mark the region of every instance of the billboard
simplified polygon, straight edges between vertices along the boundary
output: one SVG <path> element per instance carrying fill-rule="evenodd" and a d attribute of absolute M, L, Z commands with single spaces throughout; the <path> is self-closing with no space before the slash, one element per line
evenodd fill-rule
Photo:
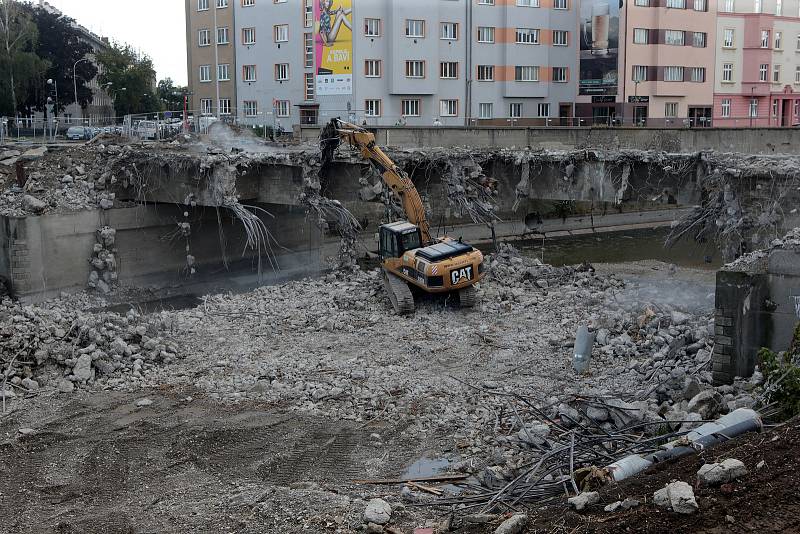
<path fill-rule="evenodd" d="M 580 5 L 580 60 L 579 95 L 616 95 L 618 83 L 619 31 L 619 15 L 623 0 L 583 0 Z"/>
<path fill-rule="evenodd" d="M 353 62 L 352 53 L 353 47 L 352 24 L 352 0 L 314 0 L 314 18 L 315 30 L 314 34 L 316 91 L 317 95 L 350 95 L 353 91 L 353 79 L 352 72 Z"/>

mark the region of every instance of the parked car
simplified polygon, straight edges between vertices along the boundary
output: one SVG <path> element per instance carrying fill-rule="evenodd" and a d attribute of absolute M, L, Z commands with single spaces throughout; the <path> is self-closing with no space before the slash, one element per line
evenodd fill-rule
<path fill-rule="evenodd" d="M 67 130 L 66 134 L 66 138 L 70 140 L 86 140 L 91 139 L 92 133 L 91 129 L 86 127 L 80 126 L 72 126 Z"/>

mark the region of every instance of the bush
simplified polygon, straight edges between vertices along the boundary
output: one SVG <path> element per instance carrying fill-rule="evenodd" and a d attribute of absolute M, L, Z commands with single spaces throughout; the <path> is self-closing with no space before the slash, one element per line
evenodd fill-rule
<path fill-rule="evenodd" d="M 794 331 L 792 340 L 788 350 L 782 354 L 763 347 L 758 354 L 765 380 L 764 384 L 766 401 L 767 404 L 775 403 L 780 411 L 783 417 L 789 418 L 800 413 L 800 352 L 800 324 L 799 322 Z"/>

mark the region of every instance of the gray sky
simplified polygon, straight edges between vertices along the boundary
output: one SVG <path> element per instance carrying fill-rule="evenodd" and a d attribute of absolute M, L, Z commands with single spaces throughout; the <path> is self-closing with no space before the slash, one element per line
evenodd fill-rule
<path fill-rule="evenodd" d="M 170 76 L 176 84 L 183 85 L 187 82 L 186 62 L 185 19 L 184 0 L 47 0 L 50 4 L 59 9 L 85 27 L 100 35 L 120 42 L 124 42 L 145 53 L 153 59 L 159 80 Z"/>

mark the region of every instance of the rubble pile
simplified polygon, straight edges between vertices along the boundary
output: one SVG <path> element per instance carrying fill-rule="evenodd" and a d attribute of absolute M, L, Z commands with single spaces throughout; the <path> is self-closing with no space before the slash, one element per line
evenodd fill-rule
<path fill-rule="evenodd" d="M 766 248 L 757 250 L 743 255 L 723 267 L 726 270 L 738 272 L 755 271 L 762 270 L 766 267 L 764 263 L 769 257 L 772 252 L 776 250 L 789 250 L 800 251 L 800 226 L 788 232 L 784 237 L 772 240 Z"/>

